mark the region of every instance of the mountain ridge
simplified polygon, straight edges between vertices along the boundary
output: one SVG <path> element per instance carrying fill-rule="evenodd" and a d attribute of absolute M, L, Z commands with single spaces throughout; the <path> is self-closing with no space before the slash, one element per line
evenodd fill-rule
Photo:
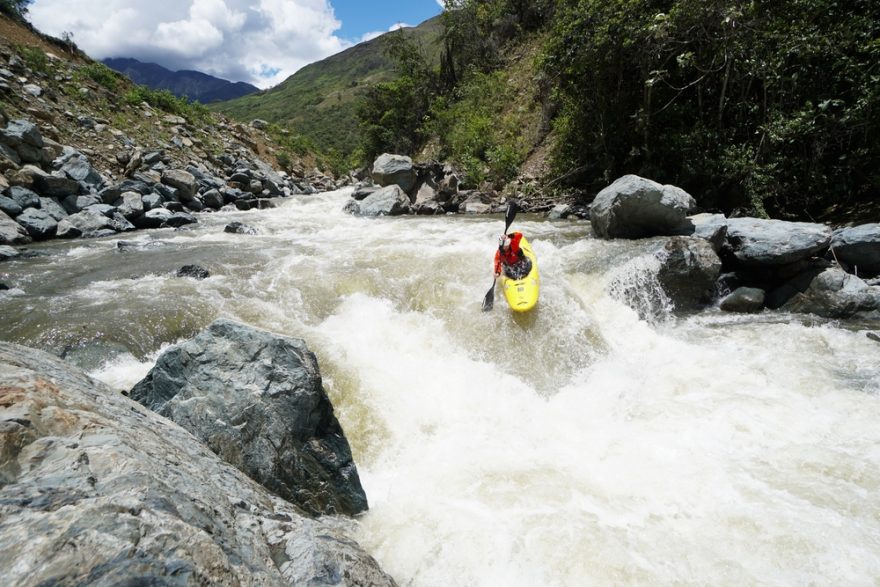
<path fill-rule="evenodd" d="M 442 14 L 415 26 L 397 30 L 358 44 L 302 68 L 274 87 L 264 91 L 227 101 L 211 104 L 210 109 L 241 120 L 260 118 L 287 128 L 311 141 L 319 150 L 326 151 L 332 149 L 342 153 L 350 153 L 358 139 L 355 106 L 358 98 L 372 84 L 390 81 L 396 78 L 393 60 L 386 56 L 384 46 L 388 35 L 403 34 L 412 39 L 434 60 L 439 54 L 438 43 L 442 29 Z"/>
<path fill-rule="evenodd" d="M 152 89 L 167 90 L 176 96 L 183 97 L 206 104 L 211 102 L 228 100 L 237 98 L 260 91 L 257 87 L 245 82 L 234 82 L 220 78 L 196 70 L 184 70 L 172 71 L 158 64 L 126 57 L 104 58 L 103 63 L 115 71 L 127 76 L 134 82 Z"/>

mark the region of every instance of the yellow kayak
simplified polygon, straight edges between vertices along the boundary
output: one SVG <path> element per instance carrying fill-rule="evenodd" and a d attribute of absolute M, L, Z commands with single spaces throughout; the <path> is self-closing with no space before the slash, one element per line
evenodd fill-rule
<path fill-rule="evenodd" d="M 539 292 L 539 275 L 536 257 L 528 240 L 523 236 L 520 242 L 520 246 L 525 256 L 531 263 L 531 269 L 525 277 L 520 279 L 512 279 L 502 271 L 501 282 L 504 295 L 511 309 L 516 312 L 525 312 L 530 310 L 537 304 Z"/>

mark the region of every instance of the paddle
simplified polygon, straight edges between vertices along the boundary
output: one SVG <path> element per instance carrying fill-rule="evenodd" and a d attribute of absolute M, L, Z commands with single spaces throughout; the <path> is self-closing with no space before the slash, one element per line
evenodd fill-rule
<path fill-rule="evenodd" d="M 506 234 L 516 215 L 517 209 L 516 203 L 513 201 L 509 201 L 505 214 L 505 226 L 503 234 Z M 489 311 L 493 309 L 494 301 L 494 290 L 497 280 L 497 276 L 495 276 L 491 287 L 485 296 L 482 305 L 482 311 Z"/>

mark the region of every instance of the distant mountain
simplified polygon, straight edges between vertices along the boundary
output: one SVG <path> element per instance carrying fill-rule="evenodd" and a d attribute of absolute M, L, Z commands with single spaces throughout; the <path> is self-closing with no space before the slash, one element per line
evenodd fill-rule
<path fill-rule="evenodd" d="M 229 101 L 210 105 L 212 109 L 244 121 L 260 118 L 283 126 L 300 135 L 308 137 L 322 152 L 332 148 L 342 153 L 349 153 L 356 145 L 358 137 L 357 121 L 355 112 L 357 97 L 373 84 L 392 80 L 397 77 L 392 63 L 385 54 L 385 36 L 400 33 L 395 31 L 357 45 L 332 56 L 304 67 L 278 85 L 266 91 Z M 442 20 L 440 15 L 424 22 L 416 27 L 403 29 L 403 34 L 412 35 L 428 56 L 439 61 Z"/>
<path fill-rule="evenodd" d="M 146 63 L 130 58 L 109 58 L 102 61 L 110 68 L 129 77 L 133 82 L 154 89 L 164 89 L 179 97 L 185 97 L 206 104 L 211 102 L 229 100 L 260 91 L 256 86 L 242 82 L 232 82 L 196 71 L 185 70 L 173 71 L 154 63 Z"/>

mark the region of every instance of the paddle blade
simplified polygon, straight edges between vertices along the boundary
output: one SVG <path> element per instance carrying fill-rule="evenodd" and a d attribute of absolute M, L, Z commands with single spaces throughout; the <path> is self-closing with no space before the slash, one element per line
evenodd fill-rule
<path fill-rule="evenodd" d="M 495 281 L 493 280 L 492 286 L 485 296 L 482 305 L 482 311 L 490 311 L 493 309 L 494 301 L 494 295 Z"/>
<path fill-rule="evenodd" d="M 505 214 L 505 228 L 504 233 L 506 233 L 513 221 L 515 217 L 518 210 L 518 207 L 515 201 L 509 201 Z"/>

